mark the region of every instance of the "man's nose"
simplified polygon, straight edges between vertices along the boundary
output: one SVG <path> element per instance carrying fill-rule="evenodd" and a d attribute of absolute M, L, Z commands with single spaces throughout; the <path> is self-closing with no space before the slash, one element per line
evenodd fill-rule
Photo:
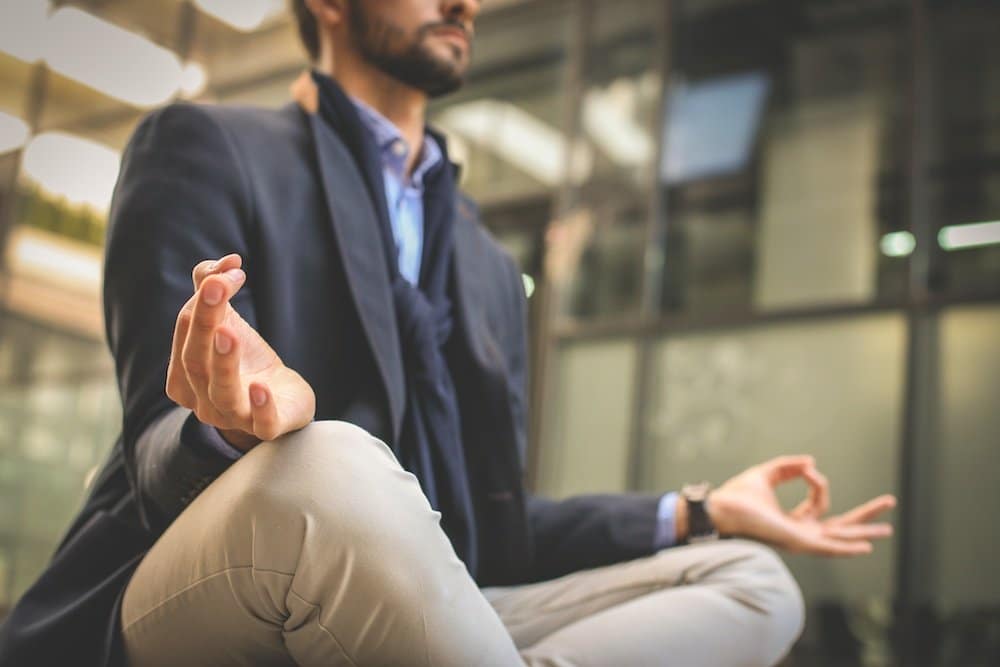
<path fill-rule="evenodd" d="M 441 0 L 441 13 L 445 20 L 462 23 L 471 34 L 473 31 L 473 23 L 480 10 L 480 0 Z"/>

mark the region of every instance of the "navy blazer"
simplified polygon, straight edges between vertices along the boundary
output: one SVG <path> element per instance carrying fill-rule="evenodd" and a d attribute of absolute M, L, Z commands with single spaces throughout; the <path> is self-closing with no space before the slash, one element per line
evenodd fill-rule
<path fill-rule="evenodd" d="M 122 664 L 119 619 L 121 597 L 136 565 L 165 528 L 230 463 L 210 448 L 180 437 L 190 412 L 173 404 L 164 393 L 165 378 L 176 314 L 192 293 L 191 270 L 197 262 L 235 252 L 243 255 L 247 281 L 232 305 L 316 391 L 316 418 L 350 420 L 391 444 L 399 435 L 405 402 L 403 367 L 385 256 L 379 244 L 378 211 L 342 138 L 304 105 L 290 104 L 278 110 L 180 103 L 153 112 L 140 123 L 125 152 L 109 220 L 104 294 L 107 335 L 115 361 L 124 412 L 122 433 L 48 568 L 12 611 L 0 634 L 0 666 Z M 463 437 L 480 535 L 479 585 L 515 585 L 652 554 L 658 497 L 634 495 L 594 495 L 554 501 L 527 495 L 522 480 L 526 438 L 526 349 L 525 298 L 519 269 L 480 225 L 474 205 L 463 197 L 456 205 L 454 282 L 459 360 L 454 379 L 462 413 Z"/>

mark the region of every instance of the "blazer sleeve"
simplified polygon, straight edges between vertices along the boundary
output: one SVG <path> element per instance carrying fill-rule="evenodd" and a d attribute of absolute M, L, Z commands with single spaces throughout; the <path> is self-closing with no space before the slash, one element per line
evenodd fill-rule
<path fill-rule="evenodd" d="M 651 555 L 655 551 L 654 540 L 660 496 L 639 494 L 599 494 L 575 496 L 561 501 L 529 494 L 526 499 L 527 514 L 534 547 L 532 579 L 539 580 L 549 579 L 580 570 L 603 566 Z M 508 365 L 511 383 L 511 400 L 519 449 L 523 463 L 526 449 L 527 413 L 527 338 L 526 298 L 519 269 L 511 259 L 508 264 L 511 274 L 513 300 L 511 319 L 515 324 L 507 347 L 509 351 Z"/>
<path fill-rule="evenodd" d="M 193 104 L 173 104 L 148 115 L 138 126 L 126 149 L 109 216 L 103 297 L 107 336 L 114 360 L 123 407 L 123 446 L 129 481 L 136 493 L 144 522 L 150 527 L 164 527 L 210 482 L 232 462 L 198 440 L 197 421 L 191 412 L 175 405 L 165 394 L 166 373 L 177 314 L 193 293 L 191 273 L 197 262 L 235 252 L 242 255 L 249 279 L 231 303 L 251 326 L 256 326 L 251 290 L 254 282 L 251 249 L 253 210 L 244 174 L 233 143 L 210 112 Z"/>

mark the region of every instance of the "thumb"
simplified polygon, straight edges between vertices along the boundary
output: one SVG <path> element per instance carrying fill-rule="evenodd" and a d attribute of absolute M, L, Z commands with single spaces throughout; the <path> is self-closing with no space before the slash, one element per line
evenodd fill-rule
<path fill-rule="evenodd" d="M 251 382 L 248 388 L 251 408 L 251 415 L 254 435 L 265 441 L 272 440 L 282 435 L 277 407 L 272 392 L 266 384 L 258 382 Z"/>

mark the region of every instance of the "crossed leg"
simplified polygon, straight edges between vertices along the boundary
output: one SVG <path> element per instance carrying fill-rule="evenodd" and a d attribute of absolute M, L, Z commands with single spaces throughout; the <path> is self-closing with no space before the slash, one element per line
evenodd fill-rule
<path fill-rule="evenodd" d="M 510 636 L 465 569 L 439 525 L 440 515 L 430 507 L 415 477 L 401 468 L 388 447 L 363 430 L 343 422 L 317 422 L 294 434 L 258 445 L 213 482 L 172 524 L 144 558 L 126 590 L 122 611 L 123 638 L 129 665 L 313 665 L 465 667 L 522 665 Z"/>
<path fill-rule="evenodd" d="M 669 549 L 649 557 L 617 565 L 571 574 L 556 580 L 507 588 L 487 588 L 482 591 L 497 611 L 529 667 L 636 667 L 674 665 L 682 667 L 725 667 L 773 665 L 783 657 L 802 630 L 805 609 L 797 585 L 775 552 L 757 543 L 741 540 L 727 541 Z"/>
<path fill-rule="evenodd" d="M 317 422 L 294 434 L 257 446 L 209 486 L 174 522 L 143 559 L 124 595 L 121 626 L 129 665 L 332 665 L 410 667 L 565 667 L 669 665 L 769 665 L 781 658 L 802 627 L 802 602 L 794 581 L 774 553 L 752 542 L 736 541 L 667 550 L 651 557 L 526 586 L 479 590 L 456 555 L 413 475 L 401 469 L 388 447 L 361 429 L 342 422 Z"/>

